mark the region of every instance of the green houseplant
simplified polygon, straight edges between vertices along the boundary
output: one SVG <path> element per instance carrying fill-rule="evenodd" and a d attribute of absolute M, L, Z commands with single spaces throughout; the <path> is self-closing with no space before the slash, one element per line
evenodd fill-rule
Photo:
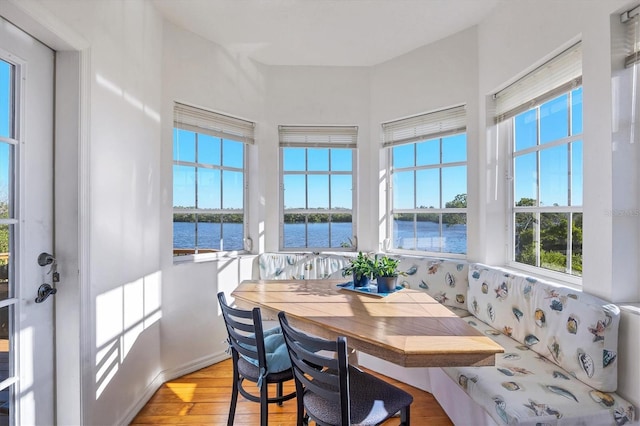
<path fill-rule="evenodd" d="M 375 261 L 367 254 L 360 252 L 356 255 L 358 256 L 350 260 L 350 264 L 342 269 L 342 273 L 343 277 L 349 276 L 353 276 L 354 287 L 360 287 L 367 286 L 370 279 L 373 279 L 375 275 Z"/>
<path fill-rule="evenodd" d="M 391 258 L 387 256 L 378 257 L 377 254 L 374 261 L 375 266 L 374 269 L 374 274 L 376 278 L 378 287 L 378 293 L 389 293 L 395 291 L 397 282 L 397 276 L 403 273 L 398 271 L 398 265 L 400 260 Z"/>

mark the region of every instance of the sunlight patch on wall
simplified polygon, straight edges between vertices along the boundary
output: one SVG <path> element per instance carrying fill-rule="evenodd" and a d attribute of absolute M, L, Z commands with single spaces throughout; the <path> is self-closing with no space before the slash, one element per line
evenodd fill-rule
<path fill-rule="evenodd" d="M 95 332 L 96 340 L 96 400 L 101 395 L 116 374 L 142 333 L 160 320 L 161 316 L 161 272 L 157 271 L 97 296 L 96 301 L 96 328 Z"/>
<path fill-rule="evenodd" d="M 123 99 L 129 104 L 142 112 L 155 122 L 160 123 L 160 114 L 156 111 L 149 107 L 136 97 L 121 88 L 117 85 L 100 74 L 96 74 L 96 82 L 106 90 Z"/>

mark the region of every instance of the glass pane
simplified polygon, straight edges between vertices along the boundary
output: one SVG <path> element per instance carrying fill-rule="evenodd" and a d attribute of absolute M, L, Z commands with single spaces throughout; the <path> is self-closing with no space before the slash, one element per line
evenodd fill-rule
<path fill-rule="evenodd" d="M 540 106 L 540 142 L 541 144 L 569 136 L 568 97 L 566 94 L 545 103 Z"/>
<path fill-rule="evenodd" d="M 285 214 L 284 216 L 283 235 L 284 233 L 283 244 L 284 248 L 299 248 L 306 247 L 306 234 L 305 215 L 301 214 Z"/>
<path fill-rule="evenodd" d="M 315 208 L 320 208 L 329 209 L 329 175 L 310 175 L 307 177 L 308 183 L 308 208 L 314 209 Z"/>
<path fill-rule="evenodd" d="M 578 141 L 571 144 L 572 153 L 571 196 L 571 206 L 581 206 L 583 202 L 583 145 L 582 141 Z"/>
<path fill-rule="evenodd" d="M 329 171 L 329 149 L 313 149 L 309 148 L 307 152 L 308 158 L 308 170 L 315 171 Z"/>
<path fill-rule="evenodd" d="M 442 236 L 443 244 L 442 251 L 448 253 L 466 254 L 467 249 L 467 236 L 466 213 L 447 213 L 442 215 L 443 226 L 442 229 Z"/>
<path fill-rule="evenodd" d="M 515 238 L 514 250 L 515 261 L 533 266 L 537 266 L 537 257 L 535 235 L 536 222 L 535 213 L 515 213 Z"/>
<path fill-rule="evenodd" d="M 221 250 L 221 216 L 216 214 L 198 214 L 197 217 L 198 224 L 197 225 L 197 242 L 196 246 L 200 252 L 200 250 Z"/>
<path fill-rule="evenodd" d="M 446 167 L 442 168 L 442 202 L 444 203 L 444 207 L 456 207 L 455 202 L 465 195 L 467 191 L 467 170 L 466 166 L 459 166 L 455 167 Z"/>
<path fill-rule="evenodd" d="M 224 139 L 223 142 L 223 166 L 227 167 L 242 168 L 244 167 L 244 144 L 240 142 L 233 141 Z"/>
<path fill-rule="evenodd" d="M 541 224 L 540 228 L 541 242 L 541 267 L 552 270 L 562 272 L 567 272 L 567 255 L 569 228 L 568 223 L 569 215 L 564 213 L 541 213 Z"/>
<path fill-rule="evenodd" d="M 537 206 L 537 153 L 530 153 L 515 158 L 514 173 L 515 174 L 514 189 L 515 193 L 514 200 L 516 206 Z"/>
<path fill-rule="evenodd" d="M 203 209 L 220 209 L 221 205 L 220 186 L 221 188 L 220 175 L 220 170 L 212 169 L 198 168 L 198 185 L 197 189 L 198 195 L 198 208 Z"/>
<path fill-rule="evenodd" d="M 192 249 L 196 246 L 195 242 L 196 233 L 195 214 L 174 214 L 173 221 L 173 243 L 174 249 Z"/>
<path fill-rule="evenodd" d="M 568 206 L 568 182 L 569 178 L 568 173 L 568 145 L 564 145 L 551 148 L 540 151 L 540 206 Z"/>
<path fill-rule="evenodd" d="M 311 214 L 308 219 L 309 222 L 307 228 L 307 247 L 316 248 L 322 248 L 329 247 L 330 242 L 329 239 L 329 215 Z"/>
<path fill-rule="evenodd" d="M 7 138 L 12 137 L 12 126 L 11 122 L 12 110 L 12 74 L 13 66 L 4 61 L 0 60 L 0 136 L 7 137 Z"/>
<path fill-rule="evenodd" d="M 226 250 L 240 251 L 244 250 L 244 228 L 243 224 L 244 218 L 242 214 L 228 214 L 223 216 L 222 233 L 223 244 L 221 249 Z"/>
<path fill-rule="evenodd" d="M 353 196 L 352 187 L 352 175 L 331 175 L 331 209 L 345 209 L 352 210 L 352 200 Z"/>
<path fill-rule="evenodd" d="M 12 145 L 5 143 L 0 143 L 0 218 L 10 218 L 10 205 L 11 183 L 11 168 L 12 162 L 11 153 L 13 149 Z"/>
<path fill-rule="evenodd" d="M 352 238 L 353 234 L 352 219 L 352 214 L 340 213 L 338 214 L 333 214 L 331 218 L 331 247 L 354 248 L 354 242 Z"/>
<path fill-rule="evenodd" d="M 440 170 L 437 169 L 416 170 L 416 208 L 440 208 Z M 405 191 L 401 189 L 400 195 L 406 196 Z M 404 185 L 398 188 L 405 188 Z"/>
<path fill-rule="evenodd" d="M 467 153 L 466 134 L 453 135 L 455 136 L 446 137 L 442 139 L 442 163 L 457 162 L 463 162 L 467 160 Z"/>
<path fill-rule="evenodd" d="M 194 132 L 174 128 L 173 149 L 173 157 L 174 161 L 196 162 L 196 157 L 195 151 L 196 145 L 196 136 Z"/>
<path fill-rule="evenodd" d="M 576 135 L 582 133 L 583 129 L 583 118 L 582 87 L 581 87 L 572 91 L 572 99 L 571 103 L 572 107 L 572 127 L 571 134 Z"/>
<path fill-rule="evenodd" d="M 521 150 L 536 146 L 537 144 L 537 109 L 532 109 L 516 116 L 514 120 L 514 130 L 515 150 L 516 152 Z"/>
<path fill-rule="evenodd" d="M 440 164 L 440 139 L 434 139 L 423 142 L 416 143 L 416 165 L 431 165 Z"/>
<path fill-rule="evenodd" d="M 582 276 L 582 245 L 583 223 L 583 213 L 574 213 L 572 217 L 573 218 L 572 231 L 572 251 L 571 274 L 573 275 Z"/>
<path fill-rule="evenodd" d="M 198 163 L 220 166 L 221 164 L 221 138 L 203 134 L 198 134 Z"/>
<path fill-rule="evenodd" d="M 306 207 L 306 184 L 305 175 L 284 175 L 284 209 L 302 209 Z"/>
<path fill-rule="evenodd" d="M 0 308 L 0 382 L 10 377 L 14 374 L 10 359 L 10 349 L 12 345 L 10 340 L 12 337 L 11 331 L 13 326 L 11 322 L 13 317 L 12 315 L 13 307 L 11 306 L 7 306 Z M 7 408 L 10 404 L 4 404 L 9 398 L 8 390 L 0 391 L 0 405 Z M 2 424 L 2 419 L 0 416 L 0 424 Z"/>
<path fill-rule="evenodd" d="M 242 209 L 244 202 L 243 195 L 244 197 L 244 176 L 243 172 L 240 172 L 224 170 L 222 173 L 223 179 L 223 192 L 222 209 Z"/>
<path fill-rule="evenodd" d="M 305 155 L 305 148 L 283 148 L 283 171 L 304 171 L 306 166 Z"/>
<path fill-rule="evenodd" d="M 12 236 L 11 233 L 13 230 L 13 225 L 0 225 L 0 301 L 13 296 L 13 292 L 10 280 L 10 266 L 11 240 Z"/>
<path fill-rule="evenodd" d="M 442 248 L 442 243 L 443 243 L 440 232 L 440 214 L 428 213 L 421 213 L 416 215 L 416 250 L 427 251 L 440 252 Z"/>
<path fill-rule="evenodd" d="M 173 192 L 173 207 L 192 208 L 196 207 L 195 197 L 196 193 L 196 167 L 173 165 L 173 181 L 174 185 Z"/>
<path fill-rule="evenodd" d="M 393 248 L 402 249 L 407 249 L 411 250 L 416 248 L 415 223 L 415 214 L 395 214 L 393 217 L 393 239 L 392 244 Z"/>
<path fill-rule="evenodd" d="M 403 172 L 399 172 L 393 173 L 393 209 L 411 209 L 415 208 L 414 195 L 414 171 L 407 171 Z"/>
<path fill-rule="evenodd" d="M 336 171 L 352 171 L 353 165 L 352 157 L 353 153 L 352 149 L 331 149 L 331 170 Z"/>
<path fill-rule="evenodd" d="M 403 145 L 392 147 L 393 164 L 393 168 L 411 167 L 415 165 L 415 144 L 407 144 Z"/>

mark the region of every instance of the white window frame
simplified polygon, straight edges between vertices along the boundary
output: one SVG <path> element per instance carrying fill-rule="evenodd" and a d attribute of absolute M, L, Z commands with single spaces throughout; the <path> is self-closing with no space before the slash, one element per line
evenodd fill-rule
<path fill-rule="evenodd" d="M 279 166 L 280 192 L 279 215 L 280 219 L 279 240 L 279 251 L 313 251 L 353 252 L 357 250 L 358 243 L 357 236 L 357 142 L 358 126 L 331 126 L 279 125 Z M 329 179 L 329 205 L 331 205 L 331 175 L 350 175 L 352 179 L 352 203 L 351 210 L 318 209 L 308 208 L 285 210 L 285 187 L 284 180 L 286 175 L 327 175 Z M 351 213 L 352 234 L 350 246 L 332 247 L 285 247 L 284 214 L 337 214 Z M 351 149 L 351 171 L 333 171 L 330 162 L 328 171 L 309 171 L 307 167 L 302 171 L 284 171 L 284 152 L 285 148 L 293 148 L 306 149 L 305 158 L 307 158 L 308 150 L 316 148 L 333 149 Z M 331 243 L 331 221 L 329 221 L 329 243 Z M 305 178 L 305 191 L 309 190 Z M 308 233 L 304 240 L 308 243 Z M 308 222 L 305 222 L 305 228 L 308 228 Z M 329 162 L 331 161 L 331 156 L 329 151 Z"/>
<path fill-rule="evenodd" d="M 536 265 L 540 265 L 540 214 L 545 213 L 566 213 L 570 215 L 578 213 L 583 214 L 583 206 L 573 206 L 569 198 L 569 206 L 515 206 L 515 161 L 517 157 L 535 152 L 537 157 L 538 176 L 540 172 L 539 154 L 545 150 L 564 145 L 568 145 L 568 159 L 571 159 L 571 147 L 573 142 L 582 141 L 584 147 L 584 131 L 577 135 L 571 134 L 571 120 L 572 110 L 571 95 L 572 91 L 582 86 L 582 56 L 581 43 L 578 42 L 494 95 L 496 103 L 495 120 L 498 127 L 498 139 L 505 141 L 509 150 L 507 170 L 509 193 L 506 207 L 508 222 L 506 228 L 508 244 L 507 251 L 507 266 L 537 275 L 546 277 L 579 287 L 582 283 L 582 277 L 537 266 L 522 263 L 515 261 L 516 238 L 515 213 L 532 213 L 539 219 L 533 236 L 536 243 Z M 515 117 L 525 112 L 536 109 L 547 102 L 568 93 L 568 102 L 569 136 L 540 144 L 540 113 L 536 111 L 536 117 L 538 129 L 536 145 L 515 153 Z M 570 163 L 567 178 L 570 182 L 572 168 Z M 539 201 L 540 188 L 538 184 L 536 196 Z M 569 246 L 571 243 L 571 232 L 568 232 Z M 572 223 L 569 218 L 569 230 Z M 567 263 L 572 261 L 567 257 Z"/>
<path fill-rule="evenodd" d="M 448 208 L 444 207 L 446 201 L 442 200 L 442 171 L 447 168 L 464 166 L 467 172 L 467 182 L 465 195 L 468 195 L 468 142 L 466 128 L 466 105 L 458 105 L 439 110 L 382 123 L 382 130 L 383 136 L 382 147 L 386 150 L 387 168 L 387 217 L 386 236 L 383 246 L 384 251 L 402 254 L 421 254 L 443 256 L 454 258 L 466 258 L 468 247 L 468 233 L 466 241 L 465 253 L 458 253 L 443 251 L 445 245 L 440 243 L 440 251 L 429 251 L 414 249 L 395 248 L 393 244 L 394 238 L 394 214 L 439 214 L 439 233 L 441 240 L 444 236 L 443 231 L 443 214 L 464 214 L 468 218 L 467 208 Z M 425 170 L 438 169 L 440 176 L 439 187 L 441 206 L 437 208 L 431 208 L 395 209 L 393 204 L 394 192 L 393 178 L 395 172 Z M 440 142 L 439 163 L 407 167 L 395 170 L 393 166 L 393 148 L 402 145 L 413 144 L 436 139 Z M 447 137 L 464 134 L 467 145 L 465 161 L 442 163 L 442 157 L 443 149 L 442 140 Z M 414 182 L 414 192 L 419 190 Z M 417 222 L 414 218 L 414 227 Z"/>
<path fill-rule="evenodd" d="M 248 170 L 249 160 L 249 146 L 255 143 L 255 123 L 228 115 L 181 103 L 174 102 L 174 129 L 186 130 L 196 133 L 196 154 L 198 135 L 206 135 L 211 137 L 220 138 L 221 160 L 221 165 L 213 165 L 196 162 L 177 160 L 172 156 L 172 169 L 175 165 L 194 167 L 200 169 L 220 170 L 220 172 L 229 171 L 241 172 L 243 176 L 243 209 L 224 209 L 222 205 L 220 209 L 196 208 L 172 208 L 172 225 L 174 214 L 243 214 L 243 247 L 239 250 L 226 250 L 223 245 L 222 250 L 200 250 L 196 247 L 191 254 L 191 249 L 185 249 L 184 253 L 177 253 L 178 248 L 172 247 L 174 262 L 197 261 L 212 259 L 233 254 L 242 254 L 252 250 L 252 240 L 249 234 L 249 217 L 248 204 L 249 182 Z M 242 144 L 243 160 L 242 168 L 226 166 L 222 165 L 223 145 L 223 139 Z M 197 203 L 197 188 L 198 182 L 197 177 L 194 183 Z M 220 193 L 223 197 L 223 182 L 221 174 L 221 183 Z"/>

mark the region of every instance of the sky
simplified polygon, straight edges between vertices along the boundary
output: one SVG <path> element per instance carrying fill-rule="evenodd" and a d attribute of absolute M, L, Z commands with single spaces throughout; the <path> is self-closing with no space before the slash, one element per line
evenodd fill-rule
<path fill-rule="evenodd" d="M 6 62 L 0 60 L 0 136 L 5 137 L 10 137 L 9 131 L 9 127 L 10 113 L 9 115 L 10 99 L 9 95 L 11 84 L 11 66 Z M 9 159 L 9 144 L 5 143 L 0 143 L 0 203 L 8 203 L 8 193 L 9 171 L 8 163 Z"/>

